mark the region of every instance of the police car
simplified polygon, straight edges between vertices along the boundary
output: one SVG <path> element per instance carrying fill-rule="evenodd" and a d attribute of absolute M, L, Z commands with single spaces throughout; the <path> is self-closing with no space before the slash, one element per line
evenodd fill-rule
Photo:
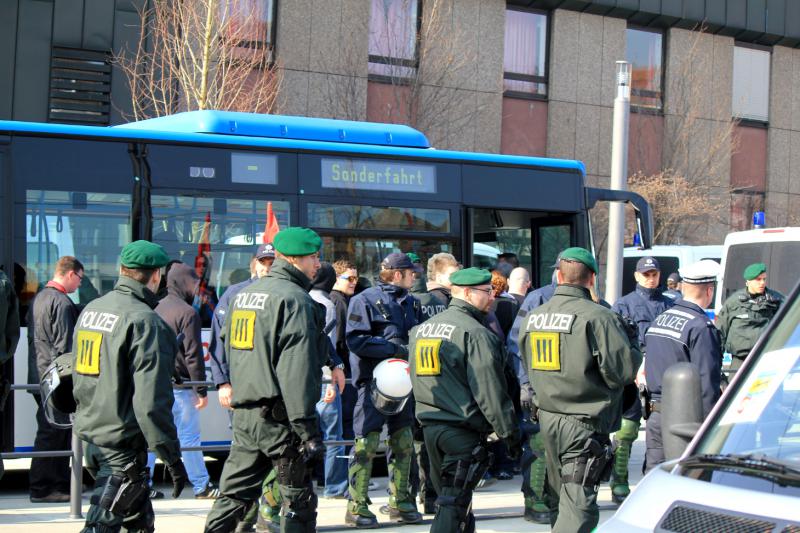
<path fill-rule="evenodd" d="M 800 531 L 800 285 L 798 283 L 771 325 L 758 342 L 741 369 L 680 457 L 654 468 L 639 484 L 611 519 L 598 528 L 599 532 L 690 531 L 719 532 L 740 531 Z"/>

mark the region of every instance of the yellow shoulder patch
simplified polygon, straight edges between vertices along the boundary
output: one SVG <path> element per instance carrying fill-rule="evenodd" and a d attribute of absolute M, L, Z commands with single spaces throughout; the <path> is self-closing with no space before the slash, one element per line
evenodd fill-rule
<path fill-rule="evenodd" d="M 235 310 L 232 314 L 230 319 L 231 323 L 230 331 L 231 347 L 240 350 L 252 350 L 254 347 L 254 330 L 256 315 L 255 311 L 249 310 Z"/>
<path fill-rule="evenodd" d="M 533 370 L 544 371 L 560 371 L 561 367 L 560 362 L 560 333 L 556 332 L 547 332 L 535 331 L 529 333 L 529 342 L 531 354 L 531 365 Z"/>
<path fill-rule="evenodd" d="M 443 339 L 417 339 L 415 346 L 415 360 L 416 374 L 419 376 L 437 376 L 441 374 L 441 370 L 439 354 L 439 348 Z"/>
<path fill-rule="evenodd" d="M 75 369 L 77 373 L 84 375 L 98 376 L 100 373 L 100 350 L 103 338 L 103 334 L 99 332 L 80 329 L 77 333 L 74 343 L 75 363 Z"/>

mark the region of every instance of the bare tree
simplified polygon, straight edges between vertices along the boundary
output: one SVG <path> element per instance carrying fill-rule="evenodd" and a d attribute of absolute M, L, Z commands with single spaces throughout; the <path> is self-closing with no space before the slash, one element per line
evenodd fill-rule
<path fill-rule="evenodd" d="M 262 14 L 254 12 L 259 3 L 246 0 L 152 0 L 138 11 L 141 23 L 139 37 L 133 48 L 120 50 L 113 59 L 127 78 L 132 98 L 132 118 L 136 120 L 166 115 L 182 111 L 210 109 L 267 113 L 274 109 L 281 82 L 280 70 L 273 60 L 271 49 L 266 42 L 269 28 Z"/>
<path fill-rule="evenodd" d="M 464 80 L 473 77 L 478 58 L 474 35 L 468 34 L 468 28 L 456 21 L 458 7 L 455 0 L 427 0 L 422 3 L 422 11 L 417 32 L 416 7 L 419 3 L 414 0 L 404 0 L 391 6 L 401 15 L 391 15 L 409 18 L 404 24 L 390 23 L 388 12 L 383 14 L 387 22 L 382 29 L 369 34 L 369 48 L 380 51 L 380 56 L 372 57 L 368 67 L 364 69 L 363 42 L 349 41 L 350 50 L 344 47 L 341 52 L 340 73 L 327 75 L 327 94 L 335 115 L 340 118 L 363 119 L 363 111 L 365 77 L 380 82 L 382 108 L 376 120 L 384 122 L 406 124 L 425 132 L 434 145 L 450 146 L 451 137 L 458 136 L 481 109 L 474 101 L 465 106 L 465 98 L 469 98 L 471 91 L 464 90 Z"/>
<path fill-rule="evenodd" d="M 704 26 L 693 29 L 686 53 L 674 54 L 669 74 L 670 108 L 666 109 L 665 119 L 662 163 L 660 171 L 652 173 L 636 171 L 629 178 L 630 189 L 640 194 L 648 200 L 653 210 L 655 242 L 661 244 L 689 243 L 704 227 L 713 224 L 729 227 L 729 204 L 731 191 L 729 184 L 731 155 L 738 151 L 738 140 L 735 135 L 737 120 L 731 118 L 730 100 L 715 97 L 714 84 L 713 54 L 705 44 L 714 37 L 704 32 Z"/>

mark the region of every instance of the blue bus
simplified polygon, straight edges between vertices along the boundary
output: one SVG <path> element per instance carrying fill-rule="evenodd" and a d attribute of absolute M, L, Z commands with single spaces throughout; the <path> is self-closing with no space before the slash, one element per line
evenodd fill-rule
<path fill-rule="evenodd" d="M 548 284 L 557 252 L 568 246 L 592 247 L 588 210 L 599 201 L 625 201 L 633 205 L 644 247 L 650 244 L 651 222 L 648 204 L 637 194 L 586 187 L 583 163 L 568 160 L 435 150 L 423 134 L 407 126 L 311 118 L 210 111 L 196 111 L 112 127 L 98 127 L 0 121 L 0 263 L 13 277 L 24 311 L 36 293 L 51 276 L 55 261 L 62 255 L 75 255 L 85 266 L 84 283 L 73 297 L 80 305 L 111 290 L 117 278 L 119 251 L 129 241 L 145 237 L 163 245 L 173 258 L 200 266 L 212 300 L 229 286 L 249 276 L 248 263 L 264 229 L 268 202 L 281 226 L 311 226 L 323 237 L 322 260 L 351 259 L 365 278 L 375 278 L 381 258 L 394 251 L 415 251 L 423 260 L 440 251 L 453 253 L 465 266 L 493 266 L 498 252 L 513 252 L 531 272 L 534 286 Z M 24 336 L 14 364 L 15 383 L 25 383 L 28 369 Z M 7 419 L 3 435 L 16 434 L 14 448 L 27 450 L 36 430 L 22 431 L 19 423 L 12 433 Z M 30 395 L 17 393 L 14 411 L 17 419 L 32 421 Z"/>

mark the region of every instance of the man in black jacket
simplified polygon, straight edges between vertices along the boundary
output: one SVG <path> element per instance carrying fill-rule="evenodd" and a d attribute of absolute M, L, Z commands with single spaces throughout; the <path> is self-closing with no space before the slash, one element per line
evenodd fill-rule
<path fill-rule="evenodd" d="M 206 381 L 201 335 L 201 322 L 200 317 L 191 304 L 199 283 L 199 278 L 194 269 L 182 262 L 175 262 L 167 273 L 167 294 L 154 310 L 170 327 L 181 340 L 178 344 L 178 351 L 175 358 L 175 377 L 181 381 Z M 207 394 L 206 387 L 174 388 L 175 401 L 172 410 L 181 446 L 186 447 L 200 446 L 199 411 L 207 406 Z M 196 498 L 215 499 L 220 491 L 211 483 L 201 451 L 183 451 L 182 456 Z"/>
<path fill-rule="evenodd" d="M 84 275 L 84 267 L 74 256 L 63 256 L 56 263 L 54 276 L 36 296 L 28 314 L 29 361 L 28 373 L 29 382 L 38 384 L 44 372 L 54 359 L 63 354 L 71 351 L 73 332 L 79 312 L 74 303 L 67 295 L 76 291 Z M 41 457 L 32 459 L 29 473 L 30 501 L 35 503 L 69 502 L 70 474 L 69 457 Z M 71 430 L 52 427 L 45 416 L 40 396 L 35 394 L 38 408 L 36 416 L 38 427 L 34 445 L 35 451 L 62 451 L 71 449 Z"/>

